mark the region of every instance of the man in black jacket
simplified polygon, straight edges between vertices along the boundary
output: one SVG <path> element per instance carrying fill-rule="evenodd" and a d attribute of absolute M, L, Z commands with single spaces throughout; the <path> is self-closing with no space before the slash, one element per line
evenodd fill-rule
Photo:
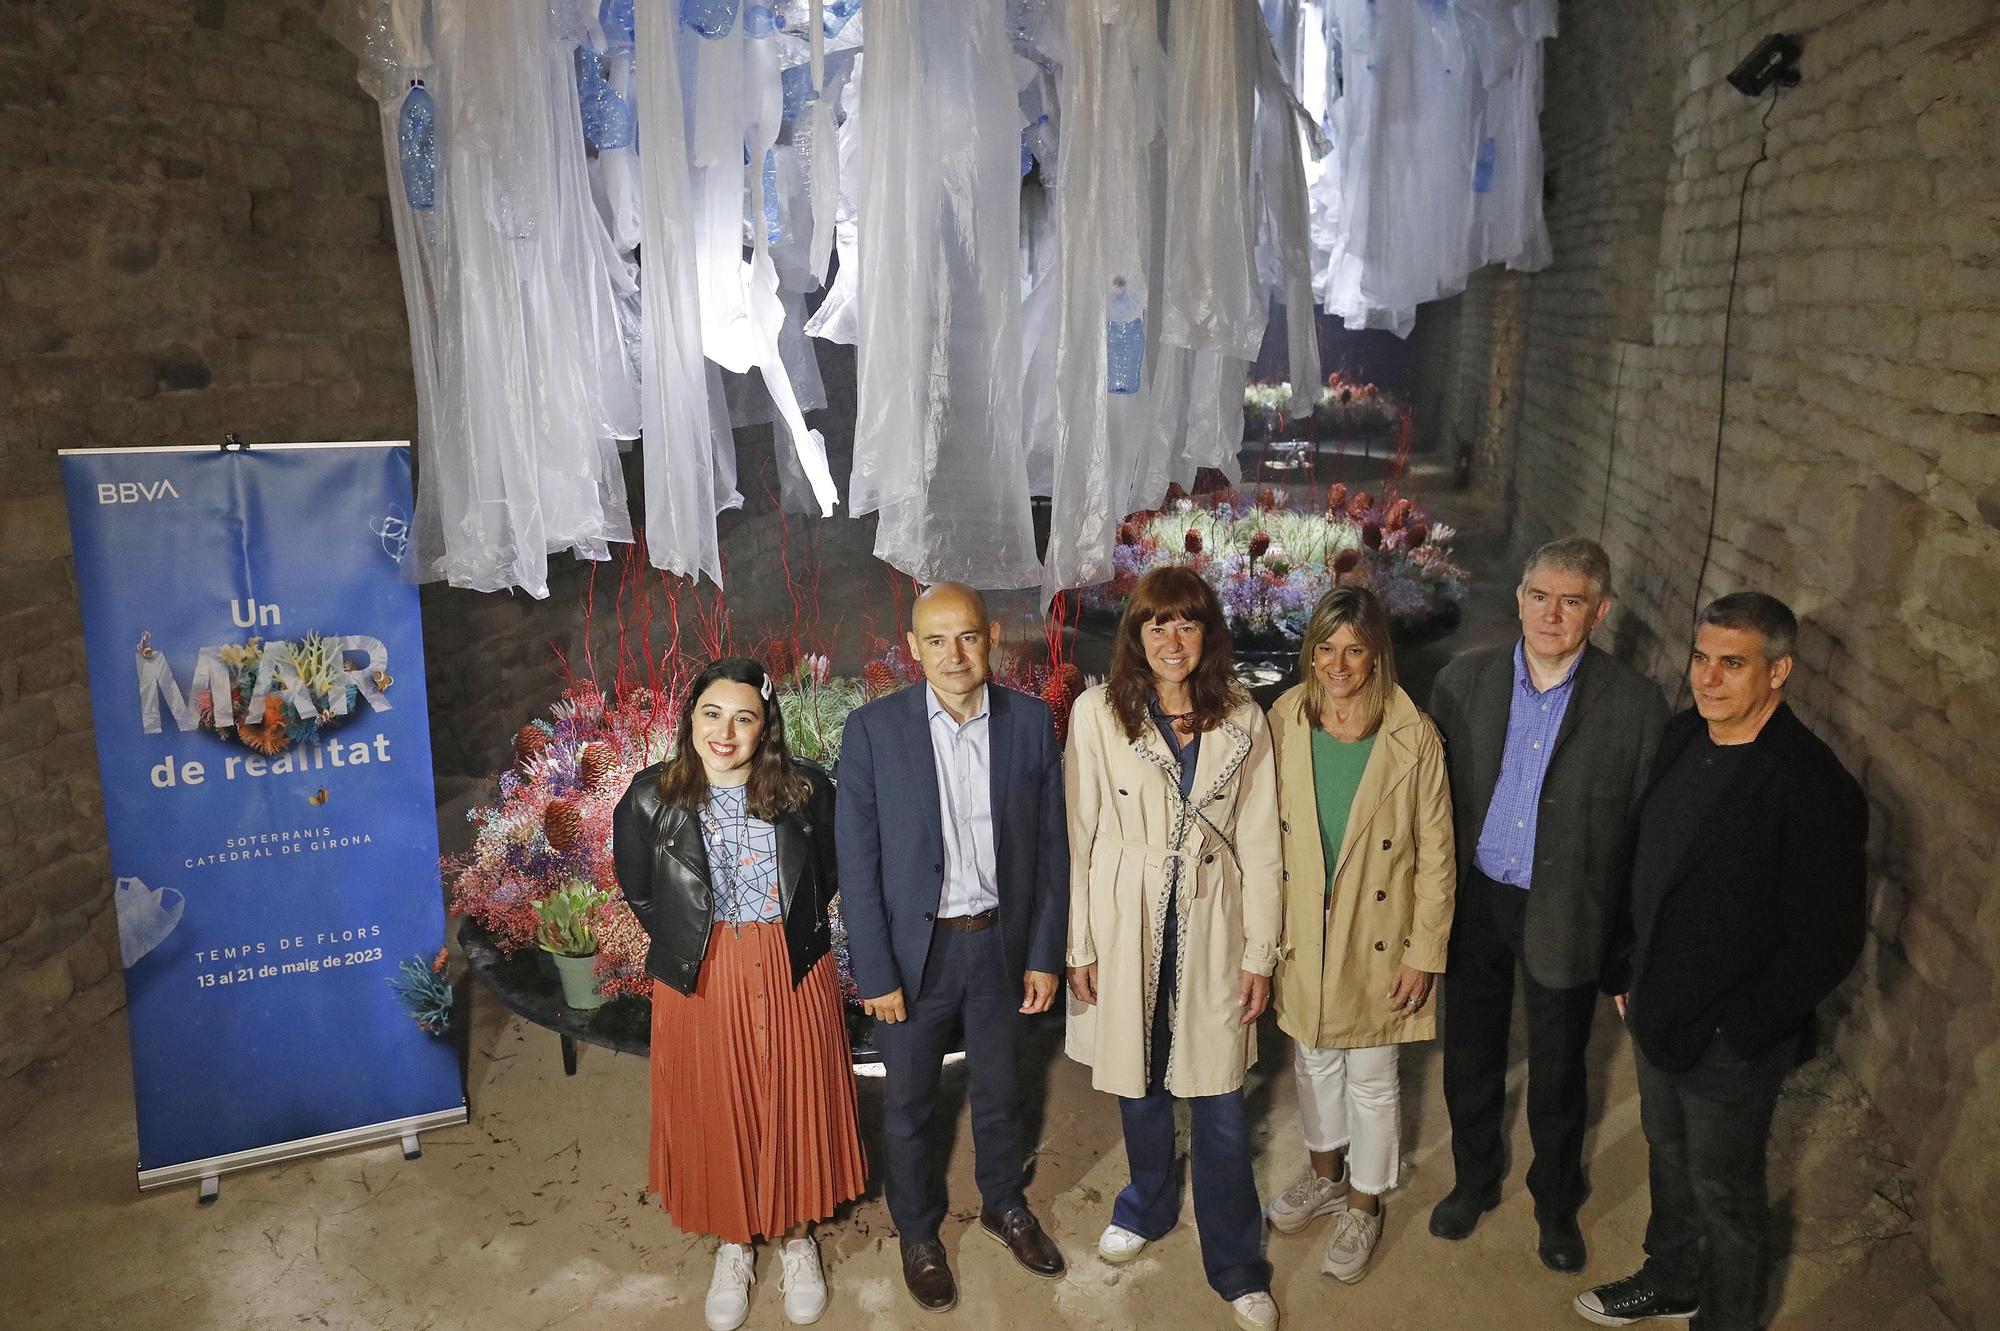
<path fill-rule="evenodd" d="M 1626 862 L 1628 827 L 1667 710 L 1658 687 L 1588 641 L 1611 604 L 1609 559 L 1595 542 L 1574 536 L 1545 545 L 1528 560 L 1517 593 L 1522 635 L 1508 646 L 1458 656 L 1437 676 L 1430 707 L 1446 743 L 1459 862 L 1456 907 L 1444 980 L 1443 1081 L 1451 1127 L 1456 1184 L 1430 1215 L 1430 1231 L 1439 1238 L 1464 1239 L 1498 1202 L 1506 1165 L 1502 1120 L 1516 969 L 1525 971 L 1527 1118 L 1535 1156 L 1526 1177 L 1535 1205 L 1540 1260 L 1558 1273 L 1582 1270 L 1587 1253 L 1576 1216 L 1586 1190 L 1581 1156 L 1587 1115 L 1585 1051 L 1596 1011 L 1607 905 Z"/>
<path fill-rule="evenodd" d="M 1633 868 L 1614 918 L 1603 987 L 1616 996 L 1635 1043 L 1652 1210 L 1645 1240 L 1646 1261 L 1638 1273 L 1578 1296 L 1577 1312 L 1600 1326 L 1699 1316 L 1701 1331 L 1755 1331 L 1763 1310 L 1767 1270 L 1766 1145 L 1780 1084 L 1810 1046 L 1815 1007 L 1845 978 L 1859 956 L 1864 936 L 1866 804 L 1859 785 L 1783 700 L 1793 666 L 1796 617 L 1782 602 L 1759 592 L 1720 597 L 1702 611 L 1689 669 L 1695 706 L 1667 723 L 1638 816 Z"/>

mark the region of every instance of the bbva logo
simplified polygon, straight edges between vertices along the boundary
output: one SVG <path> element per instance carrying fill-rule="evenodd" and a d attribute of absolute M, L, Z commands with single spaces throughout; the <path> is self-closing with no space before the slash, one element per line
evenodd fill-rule
<path fill-rule="evenodd" d="M 135 482 L 101 483 L 96 487 L 99 505 L 142 503 L 168 498 L 177 499 L 181 497 L 170 480 L 164 479 L 155 482 Z"/>

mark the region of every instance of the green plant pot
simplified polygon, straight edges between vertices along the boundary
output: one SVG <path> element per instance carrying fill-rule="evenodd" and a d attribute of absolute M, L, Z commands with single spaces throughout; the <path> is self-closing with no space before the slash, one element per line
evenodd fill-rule
<path fill-rule="evenodd" d="M 565 1003 L 575 1010 L 591 1010 L 602 1006 L 605 1000 L 597 988 L 593 970 L 595 956 L 572 957 L 548 953 L 553 961 L 559 976 Z"/>

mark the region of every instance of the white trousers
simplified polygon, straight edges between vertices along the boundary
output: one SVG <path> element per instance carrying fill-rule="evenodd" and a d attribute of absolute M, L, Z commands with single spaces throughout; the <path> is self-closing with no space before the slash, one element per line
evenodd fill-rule
<path fill-rule="evenodd" d="M 1346 1148 L 1350 1187 L 1367 1194 L 1380 1195 L 1396 1185 L 1399 1171 L 1400 1129 L 1399 1044 L 1355 1049 L 1317 1049 L 1295 1042 L 1294 1063 L 1303 1136 L 1308 1149 L 1320 1153 Z"/>

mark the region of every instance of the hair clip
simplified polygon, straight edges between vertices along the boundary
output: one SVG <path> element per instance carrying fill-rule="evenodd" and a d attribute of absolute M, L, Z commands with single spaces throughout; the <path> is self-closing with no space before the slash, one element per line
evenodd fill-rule
<path fill-rule="evenodd" d="M 760 695 L 766 702 L 773 699 L 773 682 L 770 674 L 765 672 L 759 689 Z"/>

